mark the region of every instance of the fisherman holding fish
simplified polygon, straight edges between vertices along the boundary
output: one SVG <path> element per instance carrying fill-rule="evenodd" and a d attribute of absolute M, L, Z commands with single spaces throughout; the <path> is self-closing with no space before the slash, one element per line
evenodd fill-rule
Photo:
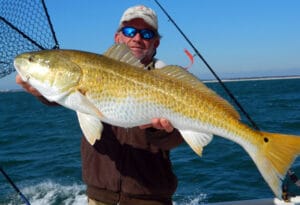
<path fill-rule="evenodd" d="M 152 10 L 143 6 L 136 6 L 125 11 L 115 35 L 115 44 L 102 55 L 83 51 L 57 49 L 23 53 L 15 57 L 14 65 L 20 76 L 16 80 L 31 92 L 45 101 L 40 95 L 44 96 L 48 101 L 57 103 L 76 112 L 84 138 L 82 138 L 82 157 L 83 179 L 87 185 L 87 193 L 90 204 L 172 204 L 172 198 L 177 186 L 177 179 L 173 173 L 169 157 L 169 150 L 181 144 L 184 139 L 187 143 L 200 157 L 204 147 L 212 141 L 214 135 L 219 136 L 237 143 L 249 154 L 263 177 L 277 198 L 282 199 L 282 184 L 289 168 L 300 153 L 300 136 L 266 132 L 254 129 L 242 122 L 239 114 L 232 105 L 200 81 L 197 77 L 178 66 L 170 65 L 161 67 L 163 63 L 154 59 L 160 38 L 157 28 L 157 17 Z M 26 81 L 35 88 L 37 92 L 21 82 Z"/>
<path fill-rule="evenodd" d="M 83 179 L 87 186 L 88 205 L 94 205 L 118 204 L 123 205 L 168 205 L 172 204 L 172 198 L 177 186 L 177 179 L 173 172 L 169 156 L 169 151 L 182 143 L 183 139 L 177 129 L 174 129 L 170 122 L 166 119 L 162 118 L 153 118 L 151 124 L 138 127 L 128 128 L 124 128 L 103 123 L 103 129 L 101 139 L 95 141 L 93 146 L 82 136 L 81 152 L 82 156 L 82 173 Z M 157 16 L 152 9 L 142 5 L 138 5 L 127 9 L 123 14 L 120 20 L 119 26 L 115 34 L 114 39 L 116 43 L 125 43 L 130 49 L 133 55 L 140 60 L 146 69 L 158 69 L 166 65 L 163 62 L 154 58 L 157 49 L 160 43 L 160 36 L 158 30 L 158 23 Z M 16 82 L 21 85 L 24 89 L 35 96 L 44 103 L 50 105 L 57 105 L 56 103 L 50 102 L 46 99 L 34 88 L 17 75 Z"/>

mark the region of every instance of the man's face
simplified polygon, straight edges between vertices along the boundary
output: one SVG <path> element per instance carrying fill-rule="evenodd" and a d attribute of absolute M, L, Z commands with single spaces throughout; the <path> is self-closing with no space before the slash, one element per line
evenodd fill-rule
<path fill-rule="evenodd" d="M 136 58 L 140 59 L 142 63 L 147 64 L 151 62 L 154 53 L 159 44 L 159 36 L 155 36 L 154 38 L 150 39 L 143 39 L 139 33 L 138 33 L 133 37 L 128 37 L 123 34 L 122 31 L 115 33 L 115 42 L 118 43 L 124 43 L 129 47 Z M 128 26 L 133 27 L 140 30 L 143 29 L 148 29 L 153 30 L 150 26 L 141 19 L 133 19 L 133 20 L 126 22 L 123 23 L 123 26 Z"/>

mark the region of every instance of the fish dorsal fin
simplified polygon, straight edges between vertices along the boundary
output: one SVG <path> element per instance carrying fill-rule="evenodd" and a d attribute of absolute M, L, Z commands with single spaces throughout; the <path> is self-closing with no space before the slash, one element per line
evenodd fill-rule
<path fill-rule="evenodd" d="M 230 103 L 223 99 L 212 90 L 209 88 L 196 77 L 191 73 L 182 68 L 183 67 L 173 65 L 169 65 L 164 67 L 160 69 L 155 69 L 150 71 L 151 73 L 152 71 L 154 75 L 159 75 L 163 76 L 172 80 L 177 80 L 181 82 L 181 83 L 201 92 L 206 94 L 215 99 L 213 100 L 218 103 L 226 109 L 234 118 L 239 119 L 240 119 L 240 115 L 239 114 Z"/>
<path fill-rule="evenodd" d="M 115 44 L 108 49 L 103 55 L 110 58 L 132 65 L 137 67 L 144 68 L 144 66 L 141 62 L 140 64 L 140 60 L 135 57 L 132 53 L 130 49 L 126 46 L 127 45 L 123 43 L 121 44 Z"/>

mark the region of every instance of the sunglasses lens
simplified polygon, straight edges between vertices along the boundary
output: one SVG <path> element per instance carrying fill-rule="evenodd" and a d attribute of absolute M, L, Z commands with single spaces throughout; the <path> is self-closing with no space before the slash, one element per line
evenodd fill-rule
<path fill-rule="evenodd" d="M 155 34 L 152 30 L 144 29 L 140 31 L 140 33 L 143 39 L 152 39 L 155 35 Z"/>
<path fill-rule="evenodd" d="M 122 30 L 123 35 L 126 35 L 124 36 L 132 38 L 139 32 L 142 38 L 148 40 L 152 39 L 155 35 L 155 32 L 151 30 L 147 29 L 145 29 L 139 30 L 133 27 L 123 27 Z"/>
<path fill-rule="evenodd" d="M 131 37 L 131 38 L 135 36 L 137 32 L 137 29 L 136 29 L 132 27 L 123 27 L 122 29 L 122 33 L 127 37 Z"/>

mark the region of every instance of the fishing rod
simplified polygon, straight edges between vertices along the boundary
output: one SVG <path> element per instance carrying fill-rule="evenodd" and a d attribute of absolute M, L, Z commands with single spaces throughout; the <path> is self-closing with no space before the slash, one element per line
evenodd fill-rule
<path fill-rule="evenodd" d="M 3 169 L 0 164 L 0 170 L 3 175 L 6 179 L 12 186 L 18 194 L 19 194 L 23 201 L 26 205 L 30 205 L 30 203 L 26 197 L 24 196 L 20 190 L 15 184 L 5 171 Z"/>
<path fill-rule="evenodd" d="M 255 130 L 260 130 L 258 126 L 256 124 L 252 119 L 248 113 L 247 113 L 243 107 L 234 96 L 232 93 L 222 81 L 216 73 L 211 67 L 208 63 L 204 58 L 193 44 L 189 39 L 179 27 L 176 23 L 171 17 L 168 13 L 158 1 L 159 0 L 154 0 L 155 2 L 160 8 L 168 18 L 173 24 L 180 33 L 185 39 L 192 48 L 197 55 L 203 62 L 214 76 L 218 81 L 229 96 L 238 107 L 245 116 L 249 121 Z"/>

